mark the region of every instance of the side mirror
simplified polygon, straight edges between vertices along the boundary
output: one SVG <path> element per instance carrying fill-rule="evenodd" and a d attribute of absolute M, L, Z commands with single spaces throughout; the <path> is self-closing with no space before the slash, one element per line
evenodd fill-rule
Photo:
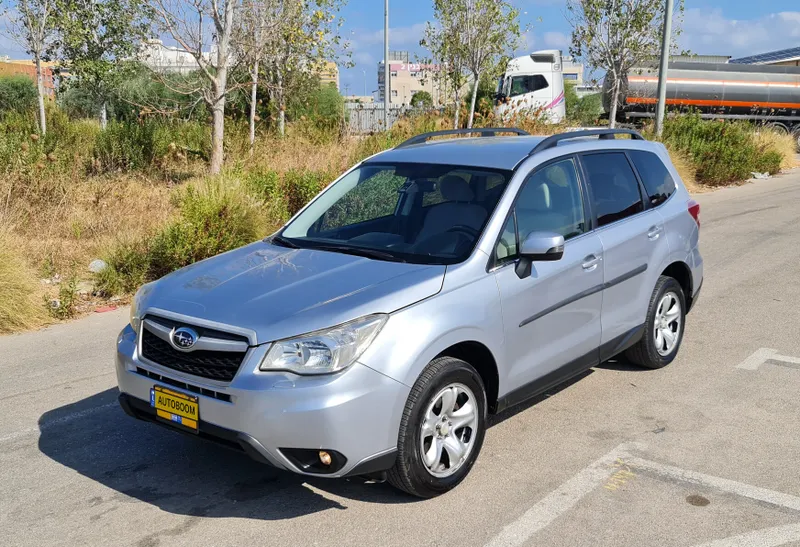
<path fill-rule="evenodd" d="M 558 261 L 563 257 L 565 241 L 563 236 L 552 232 L 531 232 L 522 243 L 519 251 L 520 259 L 517 264 L 516 273 L 520 279 L 525 279 L 531 275 L 532 267 L 532 262 L 553 261 Z"/>

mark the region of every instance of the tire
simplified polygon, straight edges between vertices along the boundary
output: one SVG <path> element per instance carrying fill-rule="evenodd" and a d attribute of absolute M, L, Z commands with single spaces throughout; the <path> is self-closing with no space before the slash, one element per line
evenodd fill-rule
<path fill-rule="evenodd" d="M 645 331 L 642 339 L 625 353 L 626 358 L 633 363 L 646 368 L 653 369 L 663 368 L 672 362 L 679 351 L 685 329 L 686 301 L 681 285 L 671 277 L 661 276 L 658 280 L 650 300 L 645 327 Z M 668 295 L 672 296 L 674 303 L 680 306 L 675 317 L 677 322 L 670 320 L 674 314 L 666 315 L 667 310 L 662 309 L 662 305 L 672 308 L 666 299 Z M 670 347 L 668 336 L 664 336 L 665 328 L 676 335 L 674 341 Z M 662 335 L 659 338 L 659 329 Z"/>
<path fill-rule="evenodd" d="M 481 378 L 474 368 L 462 360 L 446 356 L 434 359 L 426 368 L 415 383 L 409 395 L 401 421 L 398 440 L 398 452 L 395 466 L 387 473 L 387 480 L 395 487 L 419 498 L 430 498 L 443 494 L 456 487 L 467 476 L 478 456 L 485 436 L 487 404 L 485 388 Z M 455 465 L 450 458 L 455 448 L 465 448 L 464 454 Z M 431 468 L 426 464 L 424 454 L 433 455 L 434 464 Z M 455 399 L 449 416 L 446 407 L 455 393 Z M 465 423 L 468 417 L 470 424 L 455 428 L 460 422 Z M 470 413 L 464 411 L 471 408 L 474 416 L 469 418 Z M 430 424 L 436 424 L 434 431 Z"/>

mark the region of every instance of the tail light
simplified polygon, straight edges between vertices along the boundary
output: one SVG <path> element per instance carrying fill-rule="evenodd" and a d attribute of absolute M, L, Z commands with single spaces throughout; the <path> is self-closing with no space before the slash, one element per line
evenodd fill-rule
<path fill-rule="evenodd" d="M 698 228 L 699 228 L 701 224 L 700 219 L 700 204 L 691 198 L 687 203 L 688 211 L 693 218 L 697 224 Z"/>

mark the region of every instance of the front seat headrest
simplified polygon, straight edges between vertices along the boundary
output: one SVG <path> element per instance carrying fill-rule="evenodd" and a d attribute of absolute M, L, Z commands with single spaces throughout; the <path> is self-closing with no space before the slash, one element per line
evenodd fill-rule
<path fill-rule="evenodd" d="M 467 182 L 461 177 L 453 175 L 447 175 L 439 182 L 440 192 L 443 198 L 448 201 L 465 202 L 470 202 L 474 200 L 474 193 Z"/>

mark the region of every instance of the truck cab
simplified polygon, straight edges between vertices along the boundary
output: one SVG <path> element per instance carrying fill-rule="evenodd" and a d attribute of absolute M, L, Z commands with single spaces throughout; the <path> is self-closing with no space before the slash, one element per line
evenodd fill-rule
<path fill-rule="evenodd" d="M 562 70 L 563 64 L 561 50 L 543 50 L 512 59 L 508 64 L 505 72 L 499 80 L 496 98 L 495 114 L 502 120 L 507 121 L 517 115 L 540 117 L 548 123 L 561 123 L 566 116 L 564 83 Z"/>

